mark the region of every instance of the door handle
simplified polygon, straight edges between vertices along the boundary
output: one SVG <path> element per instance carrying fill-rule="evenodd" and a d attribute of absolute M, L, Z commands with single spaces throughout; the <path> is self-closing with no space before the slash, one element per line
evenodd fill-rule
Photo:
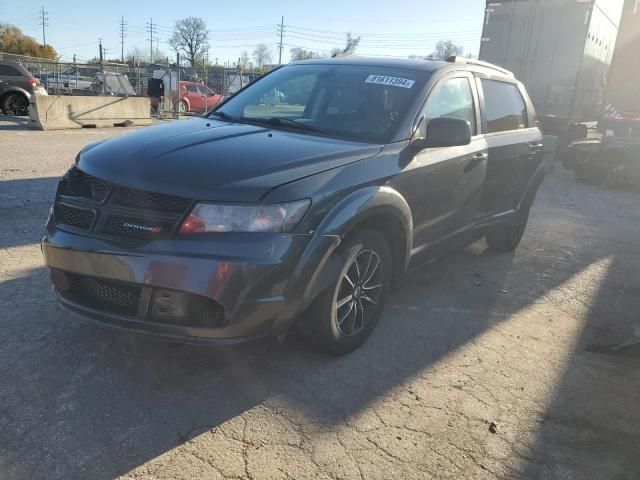
<path fill-rule="evenodd" d="M 537 151 L 543 149 L 544 145 L 543 143 L 533 142 L 528 144 L 529 149 L 533 151 Z"/>
<path fill-rule="evenodd" d="M 474 155 L 472 159 L 466 164 L 464 168 L 464 172 L 467 173 L 474 169 L 475 168 L 488 158 L 488 154 L 486 153 L 479 153 Z"/>

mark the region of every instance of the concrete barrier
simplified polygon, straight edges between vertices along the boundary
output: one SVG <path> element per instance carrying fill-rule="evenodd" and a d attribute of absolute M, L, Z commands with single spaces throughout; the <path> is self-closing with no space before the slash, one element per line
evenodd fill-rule
<path fill-rule="evenodd" d="M 39 96 L 35 95 L 31 97 L 30 110 L 30 128 L 42 130 L 68 129 L 90 127 L 137 126 L 151 124 L 149 98 L 145 97 L 80 96 Z"/>

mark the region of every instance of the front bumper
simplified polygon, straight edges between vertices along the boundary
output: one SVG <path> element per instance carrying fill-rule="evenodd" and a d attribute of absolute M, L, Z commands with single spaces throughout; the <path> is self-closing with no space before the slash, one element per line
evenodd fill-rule
<path fill-rule="evenodd" d="M 239 234 L 195 235 L 178 239 L 164 239 L 135 244 L 110 239 L 91 237 L 59 230 L 51 219 L 47 226 L 47 234 L 41 243 L 46 265 L 51 269 L 54 288 L 62 306 L 74 313 L 113 327 L 135 333 L 145 333 L 191 343 L 226 343 L 280 333 L 285 330 L 314 294 L 314 283 L 340 240 L 334 237 L 314 237 L 310 235 L 261 234 Z M 124 314 L 101 305 L 78 301 L 63 288 L 65 275 L 120 283 L 142 291 L 136 311 Z M 193 324 L 189 318 L 153 318 L 151 303 L 158 291 L 176 292 L 215 302 L 224 309 L 224 320 L 218 324 Z"/>

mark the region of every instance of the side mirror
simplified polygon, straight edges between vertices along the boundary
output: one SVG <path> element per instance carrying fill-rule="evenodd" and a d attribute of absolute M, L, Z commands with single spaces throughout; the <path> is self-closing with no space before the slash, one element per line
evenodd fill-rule
<path fill-rule="evenodd" d="M 471 129 L 468 121 L 462 119 L 451 117 L 439 117 L 430 120 L 426 128 L 425 137 L 414 140 L 411 145 L 415 152 L 428 148 L 447 147 L 468 145 L 471 141 Z"/>
<path fill-rule="evenodd" d="M 427 126 L 426 138 L 427 148 L 461 146 L 470 144 L 471 140 L 471 129 L 468 121 L 462 119 L 450 117 L 439 117 L 431 120 Z"/>

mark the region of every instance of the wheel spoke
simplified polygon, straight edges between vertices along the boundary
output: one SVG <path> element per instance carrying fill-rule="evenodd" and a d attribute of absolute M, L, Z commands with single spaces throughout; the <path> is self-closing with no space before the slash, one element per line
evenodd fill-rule
<path fill-rule="evenodd" d="M 376 261 L 371 271 L 365 279 L 363 283 L 365 287 L 372 279 L 379 267 L 381 262 L 379 257 L 376 254 Z"/>
<path fill-rule="evenodd" d="M 362 301 L 366 301 L 374 305 L 378 304 L 377 303 L 377 301 L 373 300 L 373 299 L 366 295 L 364 295 L 360 297 Z"/>
<path fill-rule="evenodd" d="M 373 290 L 378 289 L 382 287 L 382 284 L 375 284 L 377 285 L 372 285 L 366 286 L 368 285 L 363 285 L 363 290 Z"/>
<path fill-rule="evenodd" d="M 354 308 L 354 303 L 356 303 L 352 301 L 349 306 L 347 310 L 338 321 L 338 326 L 341 327 L 343 323 L 344 323 L 346 319 L 353 310 Z"/>
<path fill-rule="evenodd" d="M 336 306 L 338 309 L 342 307 L 352 300 L 352 295 L 349 295 L 345 297 L 337 302 Z"/>
<path fill-rule="evenodd" d="M 368 276 L 368 275 L 370 268 L 372 259 L 374 255 L 374 253 L 373 251 L 369 251 L 369 257 L 365 271 L 364 276 L 365 280 Z"/>
<path fill-rule="evenodd" d="M 353 289 L 355 286 L 354 282 L 352 281 L 348 275 L 348 273 L 345 273 L 344 278 L 349 284 Z"/>
<path fill-rule="evenodd" d="M 355 328 L 355 324 L 357 316 L 357 304 L 354 300 L 351 305 L 350 311 L 345 318 L 345 321 L 344 321 L 346 328 L 343 329 L 343 332 L 348 335 L 354 334 Z M 347 318 L 349 319 L 347 322 Z"/>
<path fill-rule="evenodd" d="M 356 318 L 354 322 L 354 330 L 355 328 L 356 321 L 358 324 L 358 330 L 362 329 L 365 323 L 364 313 L 364 309 L 360 299 L 357 302 L 357 307 L 358 305 L 360 309 L 356 308 Z M 358 323 L 358 317 L 361 319 Z M 358 315 L 358 311 L 361 313 Z"/>
<path fill-rule="evenodd" d="M 360 255 L 356 256 L 353 263 L 354 263 L 356 271 L 357 276 L 357 280 L 359 283 L 362 279 L 362 278 L 358 262 L 358 258 L 359 256 Z"/>

